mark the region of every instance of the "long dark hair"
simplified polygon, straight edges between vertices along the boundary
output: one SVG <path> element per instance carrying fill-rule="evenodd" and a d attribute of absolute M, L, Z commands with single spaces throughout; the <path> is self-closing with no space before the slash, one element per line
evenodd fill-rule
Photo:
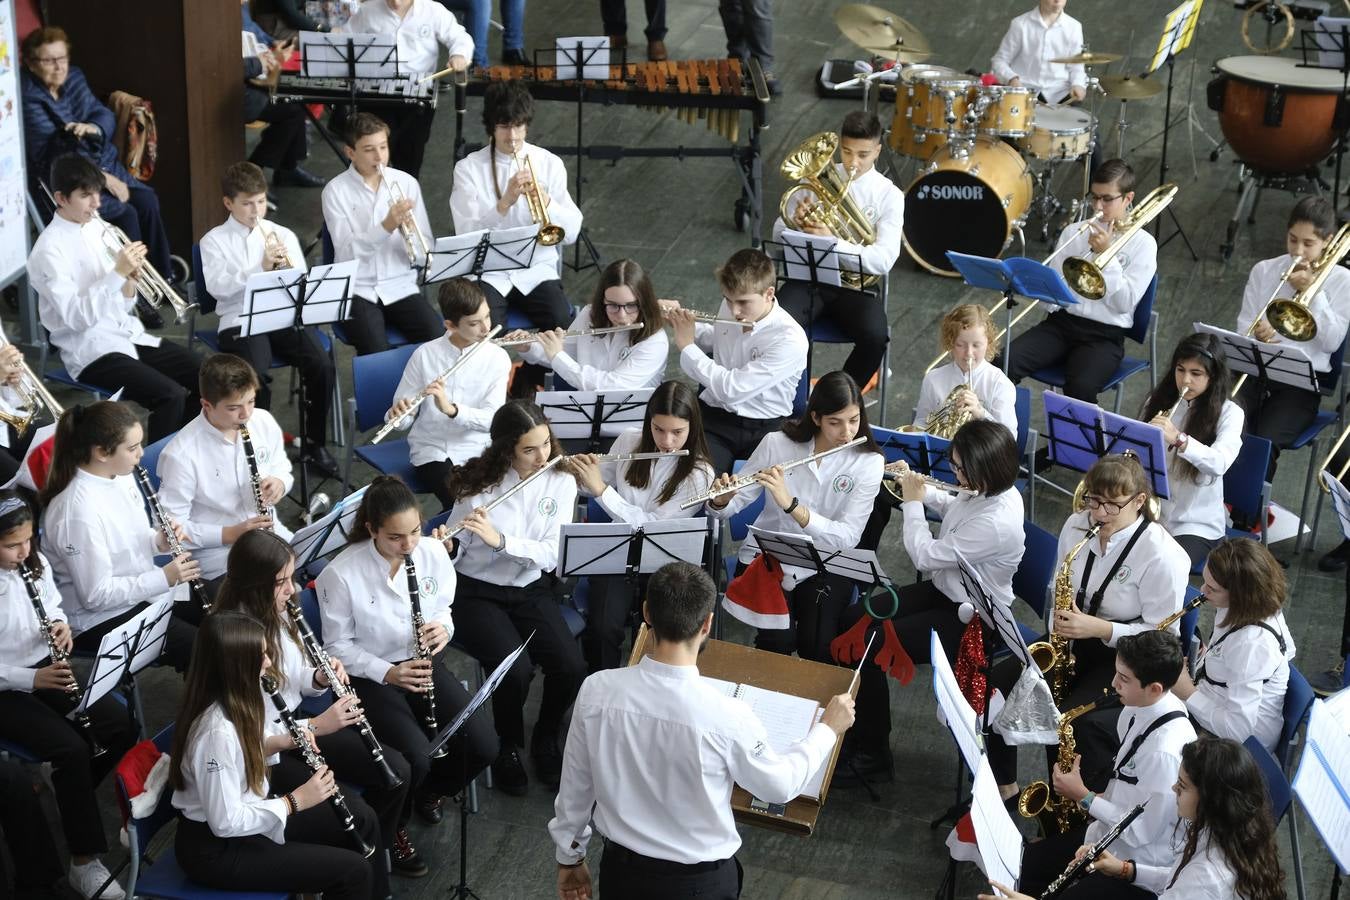
<path fill-rule="evenodd" d="M 397 475 L 381 475 L 374 479 L 363 496 L 355 517 L 352 531 L 348 537 L 349 543 L 353 544 L 372 539 L 374 532 L 379 530 L 388 519 L 409 509 L 417 510 L 420 518 L 420 507 L 415 495 Z"/>
<path fill-rule="evenodd" d="M 288 542 L 272 532 L 264 529 L 255 529 L 245 533 L 232 546 L 228 555 L 226 573 L 212 608 L 212 615 L 229 611 L 239 612 L 255 619 L 263 625 L 266 636 L 266 650 L 273 664 L 271 673 L 283 689 L 287 683 L 282 665 L 281 632 L 285 631 L 292 640 L 298 642 L 298 636 L 291 621 L 277 612 L 275 596 L 276 581 L 287 565 L 294 560 L 294 554 Z"/>
<path fill-rule="evenodd" d="M 590 324 L 593 329 L 610 325 L 605 308 L 605 292 L 609 287 L 624 286 L 631 290 L 638 304 L 642 328 L 626 333 L 630 347 L 637 344 L 663 329 L 663 321 L 655 292 L 649 277 L 639 263 L 632 259 L 625 258 L 613 261 L 602 271 L 590 303 Z"/>
<path fill-rule="evenodd" d="M 40 533 L 37 527 L 35 511 L 28 497 L 22 491 L 10 489 L 0 490 L 0 538 L 27 523 L 33 525 L 29 553 L 23 562 L 36 576 L 42 576 L 43 569 L 39 556 Z"/>
<path fill-rule="evenodd" d="M 1283 607 L 1287 594 L 1287 582 L 1283 568 L 1266 547 L 1258 541 L 1246 539 L 1226 539 L 1211 551 L 1205 562 L 1214 581 L 1229 594 L 1229 605 L 1222 613 L 1222 627 L 1236 628 L 1261 622 L 1277 614 Z"/>
<path fill-rule="evenodd" d="M 1235 875 L 1236 896 L 1245 900 L 1284 900 L 1286 895 L 1275 835 L 1275 824 L 1261 771 L 1246 749 L 1235 741 L 1210 737 L 1202 737 L 1182 748 L 1181 767 L 1195 787 L 1198 797 L 1195 816 L 1187 825 L 1185 845 L 1171 883 L 1198 852 L 1201 835 L 1206 832 L 1212 845 L 1218 848 Z"/>
<path fill-rule="evenodd" d="M 65 411 L 58 421 L 55 433 L 52 459 L 47 478 L 40 495 L 43 506 L 47 505 L 70 484 L 79 466 L 90 462 L 96 448 L 110 454 L 124 441 L 131 428 L 140 423 L 127 404 L 111 401 L 99 401 L 87 406 L 75 406 Z"/>
<path fill-rule="evenodd" d="M 1231 390 L 1231 374 L 1224 360 L 1217 337 L 1210 334 L 1196 333 L 1187 336 L 1179 342 L 1173 352 L 1170 364 L 1145 402 L 1140 415 L 1141 420 L 1146 421 L 1172 408 L 1179 399 L 1175 373 L 1176 367 L 1184 362 L 1196 361 L 1204 368 L 1209 378 L 1208 388 L 1200 397 L 1191 399 L 1183 430 L 1191 437 L 1203 444 L 1212 444 L 1216 438 L 1218 425 L 1222 410 Z M 1178 456 L 1176 462 L 1183 477 L 1197 483 L 1202 476 L 1198 469 L 1188 461 Z"/>
<path fill-rule="evenodd" d="M 531 401 L 516 399 L 507 402 L 496 411 L 490 425 L 490 444 L 481 454 L 462 465 L 453 467 L 446 481 L 456 500 L 482 493 L 501 482 L 510 468 L 518 441 L 527 433 L 538 426 L 549 424 L 541 408 Z M 549 428 L 550 449 L 549 460 L 561 454 L 561 447 Z"/>
<path fill-rule="evenodd" d="M 992 419 L 971 419 L 960 427 L 953 437 L 950 449 L 959 456 L 967 484 L 986 496 L 996 496 L 1015 486 L 1019 468 L 1018 452 L 1015 440 L 1006 426 Z"/>
<path fill-rule="evenodd" d="M 814 439 L 821 430 L 814 417 L 831 415 L 837 413 L 851 405 L 857 406 L 860 418 L 858 436 L 867 438 L 865 442 L 857 448 L 860 452 L 882 453 L 873 436 L 861 392 L 851 376 L 842 371 L 833 371 L 822 376 L 812 388 L 806 410 L 800 418 L 789 420 L 781 426 L 781 431 L 795 442 L 801 443 Z"/>
<path fill-rule="evenodd" d="M 638 445 L 633 452 L 638 453 L 656 452 L 657 448 L 652 433 L 652 418 L 657 415 L 667 415 L 686 420 L 689 424 L 689 434 L 684 447 L 689 455 L 677 459 L 675 468 L 663 486 L 658 498 L 659 503 L 668 503 L 682 483 L 701 465 L 713 468 L 703 429 L 700 411 L 695 393 L 687 384 L 672 380 L 664 382 L 656 388 L 647 405 Z M 625 482 L 636 488 L 645 488 L 649 483 L 656 460 L 638 460 L 628 463 L 624 478 Z"/>

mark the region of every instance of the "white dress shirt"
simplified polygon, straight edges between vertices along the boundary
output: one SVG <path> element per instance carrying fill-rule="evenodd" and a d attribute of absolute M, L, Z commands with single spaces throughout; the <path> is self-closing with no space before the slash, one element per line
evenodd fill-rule
<path fill-rule="evenodd" d="M 163 508 L 187 533 L 187 545 L 201 565 L 203 578 L 211 580 L 224 574 L 230 548 L 223 543 L 223 529 L 257 515 L 249 468 L 238 432 L 222 433 L 200 413 L 171 439 L 158 458 L 157 471 L 161 483 L 158 493 Z M 268 411 L 256 408 L 247 423 L 261 479 L 278 477 L 287 493 L 293 485 L 292 465 L 285 452 L 283 431 Z M 272 531 L 288 541 L 292 534 L 274 513 Z"/>
<path fill-rule="evenodd" d="M 863 273 L 882 275 L 888 273 L 894 265 L 902 249 L 904 210 L 904 194 L 890 179 L 873 168 L 853 181 L 849 187 L 848 194 L 875 229 L 876 240 L 865 246 L 840 239 L 833 248 L 840 254 L 839 263 L 842 269 L 856 270 L 855 257 L 860 260 Z M 773 240 L 781 242 L 781 235 L 788 226 L 780 215 L 773 225 Z M 848 175 L 842 164 L 836 162 L 835 169 L 841 179 L 847 179 Z M 804 194 L 799 194 L 788 213 L 795 216 L 797 206 Z"/>
<path fill-rule="evenodd" d="M 1016 413 L 1016 389 L 1001 368 L 986 361 L 977 364 L 968 379 L 965 372 L 953 361 L 932 370 L 924 376 L 912 424 L 921 429 L 930 414 L 943 406 L 949 394 L 959 385 L 969 384 L 984 408 L 988 418 L 1005 425 L 1015 439 L 1018 432 Z"/>
<path fill-rule="evenodd" d="M 1218 623 L 1226 612 L 1220 612 L 1210 639 L 1197 664 L 1196 690 L 1185 703 L 1196 722 L 1203 728 L 1217 736 L 1241 742 L 1253 735 L 1272 752 L 1283 729 L 1283 706 L 1289 675 L 1289 666 L 1297 649 L 1281 612 L 1269 617 L 1263 624 L 1278 633 L 1285 643 L 1282 650 L 1279 639 L 1264 627 L 1254 624 L 1234 629 Z"/>
<path fill-rule="evenodd" d="M 182 762 L 182 772 L 186 786 L 173 792 L 172 803 L 187 819 L 208 825 L 215 836 L 225 838 L 261 835 L 278 844 L 285 844 L 284 834 L 289 808 L 285 797 L 267 799 L 268 781 L 264 774 L 261 793 L 252 792 L 247 785 L 244 755 L 238 732 L 218 704 L 211 704 L 192 725 Z M 269 766 L 278 758 L 274 756 L 268 760 Z"/>
<path fill-rule="evenodd" d="M 279 630 L 280 659 L 273 661 L 275 667 L 284 676 L 277 688 L 287 706 L 295 715 L 298 722 L 305 717 L 297 710 L 304 699 L 319 696 L 325 693 L 328 688 L 316 688 L 314 683 L 316 669 L 305 652 L 298 637 L 292 637 L 289 621 L 284 621 Z M 264 691 L 261 696 L 269 717 L 269 729 L 274 733 L 285 733 L 286 729 L 269 696 Z"/>
<path fill-rule="evenodd" d="M 1179 822 L 1172 787 L 1176 782 L 1183 747 L 1197 738 L 1195 730 L 1186 715 L 1167 722 L 1152 732 L 1124 766 L 1119 766 L 1136 738 L 1158 718 L 1172 711 L 1186 712 L 1184 704 L 1167 691 L 1153 705 L 1146 707 L 1124 707 L 1116 724 L 1121 744 L 1114 761 L 1121 774 L 1138 780 L 1134 785 L 1113 775 L 1104 791 L 1094 797 L 1088 808 L 1092 821 L 1087 828 L 1084 844 L 1094 844 L 1136 805 L 1147 800 L 1145 809 L 1120 836 L 1112 852 L 1121 859 L 1133 859 L 1140 868 L 1147 866 L 1170 869 L 1178 861 L 1185 830 Z"/>
<path fill-rule="evenodd" d="M 372 539 L 347 546 L 318 576 L 317 586 L 325 646 L 330 654 L 339 658 L 351 674 L 382 684 L 390 668 L 415 656 L 416 644 L 406 566 L 401 564 L 390 577 L 390 563 L 376 550 Z M 441 623 L 452 638 L 454 631 L 451 611 L 456 585 L 456 572 L 442 543 L 430 538 L 423 538 L 411 554 L 418 579 L 419 601 L 425 623 Z"/>
<path fill-rule="evenodd" d="M 1102 269 L 1106 292 L 1101 300 L 1092 300 L 1069 288 L 1079 302 L 1059 311 L 1094 321 L 1127 329 L 1132 326 L 1136 307 L 1145 295 L 1157 271 L 1157 245 L 1153 235 L 1141 228 Z M 1061 271 L 1065 259 L 1072 257 L 1091 259 L 1095 256 L 1088 239 L 1089 228 L 1085 229 L 1074 223 L 1061 232 L 1056 248 Z"/>
<path fill-rule="evenodd" d="M 804 529 L 769 496 L 754 523 L 758 529 L 809 536 L 820 550 L 829 552 L 854 549 L 871 514 L 874 500 L 880 487 L 884 463 L 882 455 L 860 447 L 835 453 L 815 462 L 794 467 L 783 474 L 787 489 L 810 512 Z M 773 431 L 763 437 L 741 471 L 747 474 L 814 455 L 814 440 L 797 443 L 781 431 Z M 720 511 L 710 504 L 706 505 L 709 515 L 726 520 L 749 504 L 765 490 L 760 484 L 753 484 L 738 491 Z M 738 558 L 748 565 L 760 551 L 752 533 L 741 545 Z"/>
<path fill-rule="evenodd" d="M 150 526 L 141 495 L 132 475 L 103 478 L 78 468 L 70 484 L 50 502 L 43 516 L 44 544 L 72 631 L 75 635 L 123 614 L 142 603 L 152 603 L 164 599 L 187 600 L 187 583 L 171 588 L 155 560 L 159 531 Z"/>
<path fill-rule="evenodd" d="M 1112 634 L 1106 645 L 1114 648 L 1120 637 L 1154 629 L 1167 616 L 1181 609 L 1189 576 L 1190 562 L 1184 550 L 1160 525 L 1147 523 L 1142 516 L 1135 524 L 1110 536 L 1104 556 L 1096 538 L 1080 551 L 1072 566 L 1072 580 L 1076 591 L 1081 586 L 1088 559 L 1094 560 L 1082 611 L 1087 612 L 1087 605 L 1137 529 L 1147 528 L 1105 591 L 1097 616 L 1112 622 Z M 1085 511 L 1070 515 L 1059 536 L 1057 559 L 1062 561 L 1087 532 L 1089 514 Z M 1179 625 L 1173 622 L 1168 631 L 1179 636 Z"/>
<path fill-rule="evenodd" d="M 1179 870 L 1141 865 L 1136 861 L 1134 884 L 1142 888 L 1159 894 L 1158 900 L 1230 900 L 1238 896 L 1235 871 L 1225 858 L 1222 850 L 1211 842 L 1207 829 L 1198 836 L 1196 854 Z"/>
<path fill-rule="evenodd" d="M 460 465 L 480 454 L 490 443 L 489 429 L 494 414 L 504 404 L 512 363 L 508 352 L 492 343 L 475 350 L 473 358 L 445 383 L 446 396 L 458 407 L 453 419 L 442 413 L 431 396 L 420 404 L 413 419 L 408 437 L 411 463 L 417 466 L 446 459 Z M 454 365 L 465 352 L 451 343 L 448 334 L 418 346 L 411 356 L 394 395 L 395 399 L 412 398 Z"/>
<path fill-rule="evenodd" d="M 415 259 L 410 259 L 401 228 L 386 231 L 383 224 L 393 201 L 387 184 L 393 182 L 413 204 L 411 214 L 419 230 L 429 243 L 434 240 L 418 180 L 406 172 L 385 166 L 382 179 L 373 191 L 353 165 L 329 181 L 322 193 L 323 216 L 333 244 L 335 263 L 356 259 L 358 266 L 351 293 L 364 300 L 387 305 L 422 293 L 414 264 L 422 261 L 420 246 L 414 241 Z"/>
<path fill-rule="evenodd" d="M 764 726 L 744 701 L 725 696 L 700 681 L 697 667 L 670 666 L 645 656 L 636 666 L 596 672 L 583 682 L 574 706 L 564 754 L 561 786 L 555 801 L 555 815 L 548 825 L 558 863 L 571 864 L 584 859 L 593 824 L 605 837 L 639 854 L 683 864 L 730 859 L 741 846 L 731 807 L 732 785 L 739 784 L 756 797 L 777 804 L 795 799 L 835 746 L 835 735 L 825 724 L 816 723 L 805 738 L 780 755 L 770 748 Z"/>
<path fill-rule="evenodd" d="M 924 502 L 911 501 L 902 504 L 904 546 L 916 570 L 927 575 L 944 595 L 957 604 L 969 602 L 958 567 L 958 555 L 975 570 L 998 603 L 1010 608 L 1013 600 L 1012 580 L 1023 555 L 1025 544 L 1023 526 L 1025 515 L 1021 493 L 1014 486 L 994 496 L 957 496 L 928 487 Z M 937 538 L 933 536 L 925 516 L 925 507 L 932 509 L 941 516 Z"/>
<path fill-rule="evenodd" d="M 1049 103 L 1059 103 L 1069 96 L 1071 87 L 1085 88 L 1087 84 L 1085 66 L 1050 62 L 1054 59 L 1077 55 L 1085 48 L 1081 23 L 1063 11 L 1048 27 L 1036 8 L 1013 19 L 991 61 L 992 72 L 1004 84 L 1018 77 L 1024 86 L 1036 88 Z"/>
<path fill-rule="evenodd" d="M 199 241 L 205 289 L 216 299 L 220 332 L 241 326 L 240 319 L 244 312 L 246 286 L 250 276 L 263 271 L 263 263 L 266 253 L 264 232 L 273 233 L 283 242 L 289 258 L 296 268 L 307 269 L 303 250 L 293 231 L 269 221 L 251 229 L 232 216 L 208 232 Z"/>
<path fill-rule="evenodd" d="M 714 477 L 711 466 L 704 464 L 697 465 L 664 503 L 658 499 L 682 458 L 671 457 L 650 461 L 651 469 L 646 487 L 636 488 L 625 479 L 633 462 L 601 462 L 601 473 L 607 489 L 596 499 L 613 521 L 636 525 L 664 519 L 685 518 L 697 513 L 698 509 L 682 510 L 679 506 L 687 497 L 707 492 Z M 616 438 L 608 453 L 613 455 L 630 454 L 637 451 L 642 433 L 641 427 L 627 429 Z"/>
<path fill-rule="evenodd" d="M 137 346 L 158 347 L 162 340 L 147 333 L 133 310 L 135 298 L 121 294 L 126 279 L 116 273 L 101 240 L 102 226 L 93 220 L 81 227 L 57 214 L 39 236 L 28 258 L 27 269 L 30 282 L 39 299 L 39 316 L 71 377 L 79 378 L 84 368 L 106 354 L 116 353 L 138 359 Z"/>
<path fill-rule="evenodd" d="M 522 357 L 528 362 L 551 367 L 558 376 L 578 391 L 599 391 L 629 389 L 653 389 L 663 382 L 669 350 L 669 338 L 664 328 L 658 328 L 651 336 L 634 344 L 638 332 L 622 332 L 603 335 L 571 336 L 566 337 L 561 351 L 550 362 L 537 342 L 529 344 Z M 591 328 L 591 306 L 587 305 L 578 312 L 568 330 L 575 333 Z M 609 327 L 608 321 L 594 327 Z"/>
<path fill-rule="evenodd" d="M 23 580 L 16 569 L 0 569 L 0 691 L 16 690 L 27 693 L 33 692 L 37 664 L 49 656 L 48 636 L 40 627 L 36 613 Z M 53 579 L 51 568 L 43 555 L 39 554 L 43 572 L 38 581 L 42 605 L 49 620 L 54 622 L 67 620 L 60 604 L 60 596 Z"/>
<path fill-rule="evenodd" d="M 505 192 L 507 182 L 519 168 L 510 155 L 496 152 L 491 144 L 469 154 L 454 167 L 450 206 L 456 232 L 463 233 L 483 229 L 498 230 L 529 225 L 532 221 L 527 198 L 523 195 L 502 216 L 497 212 L 498 195 L 494 186 L 494 165 L 497 190 Z M 551 246 L 535 244 L 529 268 L 485 273 L 481 280 L 505 296 L 514 288 L 527 295 L 542 283 L 560 279 L 560 247 L 576 242 L 582 225 L 582 214 L 568 193 L 566 169 L 560 157 L 543 148 L 526 142 L 519 154 L 521 167 L 528 154 L 539 182 L 550 199 L 547 211 L 550 221 L 565 230 L 562 244 Z"/>
<path fill-rule="evenodd" d="M 473 40 L 448 9 L 433 0 L 415 0 L 402 18 L 384 0 L 371 0 L 362 3 L 345 25 L 333 31 L 357 34 L 374 34 L 395 37 L 401 72 L 410 75 L 428 74 L 436 71 L 440 43 L 447 48 L 449 56 L 459 55 L 470 61 L 474 47 Z"/>
<path fill-rule="evenodd" d="M 680 368 L 703 388 L 699 398 L 709 405 L 746 418 L 759 420 L 787 416 L 792 413 L 799 382 L 807 361 L 808 340 L 801 326 L 776 301 L 769 313 L 748 332 L 740 326 L 700 323 L 696 325 L 696 339 L 680 353 Z M 733 318 L 728 304 L 723 301 L 716 316 L 729 320 Z"/>
<path fill-rule="evenodd" d="M 1223 477 L 1240 452 L 1245 415 L 1240 406 L 1226 399 L 1221 409 L 1214 442 L 1208 446 L 1189 436 L 1184 452 L 1169 446 L 1167 453 L 1168 482 L 1171 498 L 1161 500 L 1161 524 L 1174 536 L 1188 534 L 1211 540 L 1221 539 L 1225 534 L 1226 513 L 1223 496 Z M 1170 420 L 1183 435 L 1191 403 L 1183 400 Z M 1195 480 L 1180 469 L 1179 460 L 1189 462 L 1198 472 Z"/>
<path fill-rule="evenodd" d="M 1350 273 L 1340 266 L 1334 266 L 1327 279 L 1309 305 L 1308 310 L 1318 325 L 1314 339 L 1304 342 L 1294 342 L 1277 336 L 1276 341 L 1302 350 L 1309 358 L 1316 372 L 1329 372 L 1331 356 L 1345 340 L 1350 317 Z M 1263 315 L 1267 302 L 1274 293 L 1277 298 L 1294 297 L 1294 289 L 1286 282 L 1276 295 L 1276 285 L 1293 258 L 1286 254 L 1275 258 L 1261 261 L 1253 266 L 1246 284 L 1236 330 L 1245 334 L 1259 315 Z"/>
<path fill-rule="evenodd" d="M 559 556 L 560 526 L 573 520 L 577 494 L 576 478 L 555 467 L 537 478 L 489 513 L 490 520 L 507 543 L 501 552 L 486 545 L 472 532 L 462 531 L 457 535 L 459 543 L 454 562 L 459 574 L 501 586 L 524 587 L 557 567 Z M 454 525 L 478 507 L 483 507 L 522 480 L 515 469 L 508 467 L 507 473 L 499 484 L 482 493 L 459 500 L 455 507 Z"/>

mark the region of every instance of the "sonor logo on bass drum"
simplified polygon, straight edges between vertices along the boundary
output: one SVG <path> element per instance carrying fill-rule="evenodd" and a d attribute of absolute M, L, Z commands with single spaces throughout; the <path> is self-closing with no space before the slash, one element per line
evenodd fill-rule
<path fill-rule="evenodd" d="M 985 190 L 982 185 L 934 185 L 922 184 L 914 197 L 918 200 L 984 200 Z"/>

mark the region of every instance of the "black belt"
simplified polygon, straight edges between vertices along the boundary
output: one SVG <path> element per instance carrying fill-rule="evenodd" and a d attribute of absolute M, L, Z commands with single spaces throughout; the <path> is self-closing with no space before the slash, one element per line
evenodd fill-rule
<path fill-rule="evenodd" d="M 677 874 L 681 873 L 698 874 L 712 872 L 724 866 L 733 864 L 734 857 L 719 860 L 686 864 L 642 855 L 612 840 L 606 840 L 604 854 L 615 862 L 636 869 L 657 874 Z"/>

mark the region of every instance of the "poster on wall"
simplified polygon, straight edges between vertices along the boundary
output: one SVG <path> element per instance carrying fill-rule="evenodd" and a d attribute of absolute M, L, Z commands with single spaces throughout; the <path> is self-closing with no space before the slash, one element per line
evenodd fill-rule
<path fill-rule="evenodd" d="M 22 114 L 20 93 L 14 0 L 0 0 L 0 285 L 7 284 L 24 270 L 29 247 L 26 199 L 26 175 L 22 136 Z"/>

